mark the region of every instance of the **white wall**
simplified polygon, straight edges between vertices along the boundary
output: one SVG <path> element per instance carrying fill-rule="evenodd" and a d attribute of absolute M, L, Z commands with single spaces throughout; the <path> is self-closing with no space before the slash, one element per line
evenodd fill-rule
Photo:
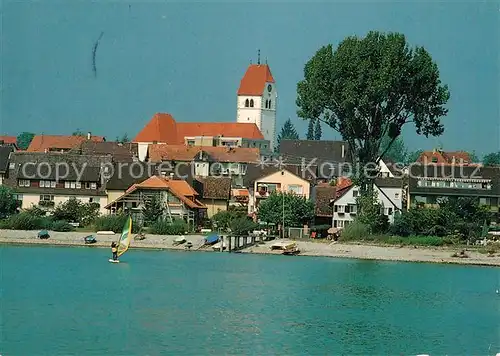
<path fill-rule="evenodd" d="M 383 206 L 385 215 L 387 215 L 390 223 L 394 223 L 394 216 L 397 211 L 402 209 L 402 196 L 403 192 L 402 188 L 386 188 L 388 187 L 380 188 L 375 185 L 374 189 L 377 195 L 379 203 Z M 345 222 L 352 222 L 358 214 L 356 213 L 345 213 L 338 212 L 344 209 L 345 212 L 345 206 L 351 205 L 356 206 L 356 199 L 355 195 L 359 193 L 359 187 L 353 187 L 334 203 L 333 211 L 332 226 L 335 226 L 334 221 L 337 221 L 337 227 L 345 227 Z M 337 206 L 337 212 L 335 212 L 335 206 Z"/>
<path fill-rule="evenodd" d="M 103 208 L 107 205 L 108 201 L 107 196 L 102 196 L 66 195 L 42 194 L 45 195 L 54 195 L 54 199 L 53 199 L 55 206 L 68 200 L 73 197 L 85 203 L 89 202 L 90 198 L 92 198 L 94 202 L 99 203 L 100 207 L 99 212 L 102 214 L 106 214 L 107 210 Z M 21 193 L 18 195 L 22 195 L 22 204 L 21 208 L 26 209 L 38 204 L 40 201 L 40 194 L 26 193 Z"/>
<path fill-rule="evenodd" d="M 272 151 L 275 146 L 276 124 L 277 92 L 275 83 L 266 83 L 263 94 L 260 96 L 238 96 L 237 101 L 237 122 L 244 123 L 255 123 L 263 135 L 265 139 L 270 141 L 271 149 Z M 254 99 L 254 107 L 245 107 L 245 103 L 246 99 Z M 271 109 L 265 107 L 266 100 L 271 99 Z M 270 84 L 272 88 L 270 93 L 267 88 Z"/>

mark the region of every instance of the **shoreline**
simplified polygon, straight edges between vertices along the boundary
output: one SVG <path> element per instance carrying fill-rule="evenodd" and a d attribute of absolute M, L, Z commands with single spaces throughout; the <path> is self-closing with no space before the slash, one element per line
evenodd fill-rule
<path fill-rule="evenodd" d="M 500 267 L 500 253 L 491 258 L 472 249 L 467 251 L 468 258 L 451 257 L 452 254 L 462 248 L 438 247 L 410 247 L 388 246 L 369 244 L 308 241 L 296 240 L 297 244 L 301 252 L 297 257 L 303 256 L 316 257 L 343 258 L 376 261 L 433 263 L 468 265 L 495 267 Z M 80 247 L 97 248 L 109 248 L 112 241 L 117 241 L 119 234 L 109 235 L 96 235 L 97 242 L 93 244 L 85 244 L 83 238 L 91 233 L 73 232 L 55 232 L 49 231 L 51 237 L 46 240 L 41 240 L 36 237 L 38 231 L 6 230 L 0 230 L 0 245 Z M 211 246 L 203 247 L 204 235 L 186 235 L 186 240 L 192 242 L 193 246 L 190 250 L 186 250 L 184 244 L 175 246 L 174 241 L 177 236 L 148 235 L 145 240 L 132 241 L 130 249 L 143 249 L 158 250 L 215 252 Z M 276 240 L 266 241 L 240 250 L 236 253 L 271 255 L 281 255 L 280 251 L 271 251 L 270 247 Z"/>

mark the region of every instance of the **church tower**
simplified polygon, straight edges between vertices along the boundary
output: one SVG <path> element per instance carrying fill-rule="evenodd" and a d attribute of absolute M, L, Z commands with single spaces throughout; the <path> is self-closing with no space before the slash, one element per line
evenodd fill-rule
<path fill-rule="evenodd" d="M 276 124 L 277 92 L 275 82 L 268 65 L 260 63 L 260 51 L 257 65 L 251 63 L 241 81 L 237 94 L 237 122 L 242 123 L 255 123 L 263 135 L 265 139 L 270 141 L 271 151 L 275 146 Z"/>

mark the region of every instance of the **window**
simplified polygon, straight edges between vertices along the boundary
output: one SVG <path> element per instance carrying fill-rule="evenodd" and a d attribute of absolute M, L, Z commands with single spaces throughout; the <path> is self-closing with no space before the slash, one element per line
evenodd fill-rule
<path fill-rule="evenodd" d="M 195 142 L 195 140 L 187 140 L 187 145 L 192 146 L 194 146 Z"/>
<path fill-rule="evenodd" d="M 40 201 L 54 201 L 54 195 L 40 195 Z"/>
<path fill-rule="evenodd" d="M 76 182 L 76 189 L 81 189 L 81 182 Z"/>
<path fill-rule="evenodd" d="M 417 182 L 417 186 L 421 187 L 423 185 L 423 181 L 422 180 L 418 180 Z"/>
<path fill-rule="evenodd" d="M 180 200 L 175 196 L 170 193 L 167 193 L 167 199 L 168 203 L 174 203 L 179 204 L 180 202 Z"/>
<path fill-rule="evenodd" d="M 249 107 L 249 101 L 247 98 L 245 101 L 245 107 Z"/>
<path fill-rule="evenodd" d="M 265 108 L 268 108 L 268 102 L 270 101 L 266 100 L 265 103 Z"/>
<path fill-rule="evenodd" d="M 22 187 L 30 187 L 30 180 L 19 180 L 18 183 L 19 186 Z"/>
<path fill-rule="evenodd" d="M 293 193 L 295 194 L 302 195 L 303 193 L 303 187 L 300 185 L 288 185 L 288 191 Z"/>
<path fill-rule="evenodd" d="M 349 212 L 353 214 L 356 214 L 357 212 L 357 205 L 349 205 Z"/>
<path fill-rule="evenodd" d="M 338 207 L 337 212 L 340 213 L 344 213 L 345 209 L 345 206 L 341 205 L 338 205 Z"/>
<path fill-rule="evenodd" d="M 399 193 L 395 193 L 394 197 L 396 198 L 394 199 L 399 199 L 400 197 Z"/>
<path fill-rule="evenodd" d="M 386 215 L 392 215 L 393 213 L 393 208 L 389 207 L 388 210 L 388 214 Z"/>
<path fill-rule="evenodd" d="M 356 190 L 353 191 L 353 196 L 354 198 L 358 197 L 358 191 Z"/>
<path fill-rule="evenodd" d="M 92 187 L 89 189 L 97 189 L 97 183 L 93 182 L 94 183 L 90 183 L 90 187 Z"/>
<path fill-rule="evenodd" d="M 40 181 L 39 183 L 39 187 L 51 188 L 55 188 L 56 186 L 56 182 L 54 181 Z"/>
<path fill-rule="evenodd" d="M 250 107 L 254 107 L 254 102 L 252 98 L 250 101 Z"/>
<path fill-rule="evenodd" d="M 271 100 L 269 100 L 268 107 L 270 110 L 271 108 Z"/>
<path fill-rule="evenodd" d="M 491 201 L 490 198 L 485 198 L 481 197 L 479 200 L 479 204 L 482 205 L 486 205 L 490 206 L 491 205 Z"/>
<path fill-rule="evenodd" d="M 9 165 L 9 169 L 15 169 L 15 163 L 11 162 Z"/>

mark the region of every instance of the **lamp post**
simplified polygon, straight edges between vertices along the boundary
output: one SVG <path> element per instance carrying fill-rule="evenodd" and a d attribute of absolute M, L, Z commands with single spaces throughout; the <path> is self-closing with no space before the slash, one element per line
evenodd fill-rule
<path fill-rule="evenodd" d="M 285 236 L 285 196 L 283 190 L 282 192 L 282 238 L 286 237 Z"/>

